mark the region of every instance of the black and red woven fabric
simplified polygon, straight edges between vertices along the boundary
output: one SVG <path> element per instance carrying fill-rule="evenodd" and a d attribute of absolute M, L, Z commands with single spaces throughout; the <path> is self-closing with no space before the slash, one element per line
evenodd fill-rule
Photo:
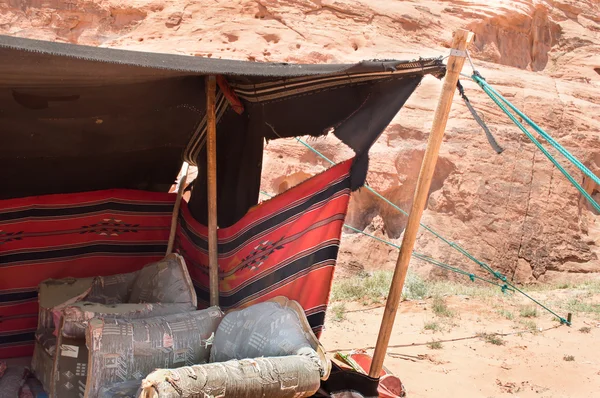
<path fill-rule="evenodd" d="M 230 227 L 218 230 L 218 243 L 220 278 L 220 306 L 225 310 L 266 300 L 278 296 L 285 296 L 299 302 L 305 310 L 310 323 L 316 333 L 321 331 L 342 230 L 350 195 L 350 168 L 353 163 L 350 159 L 326 171 L 253 208 L 239 221 Z M 208 306 L 208 253 L 207 229 L 192 218 L 187 207 L 182 207 L 175 249 L 185 258 L 198 292 L 198 300 Z"/>
<path fill-rule="evenodd" d="M 37 321 L 37 285 L 47 278 L 84 277 L 131 272 L 163 257 L 166 250 L 172 211 L 175 198 L 174 194 L 118 189 L 69 194 L 47 195 L 0 201 L 0 358 L 31 355 Z M 331 168 L 270 200 L 253 207 L 243 218 L 230 227 L 219 229 L 220 304 L 223 309 L 238 307 L 282 295 L 299 302 L 305 309 L 312 328 L 318 333 L 322 327 L 342 229 L 350 194 L 350 168 L 353 162 L 349 160 Z M 175 248 L 185 259 L 197 291 L 200 307 L 208 306 L 207 228 L 192 218 L 186 203 L 182 203 Z"/>
<path fill-rule="evenodd" d="M 0 201 L 0 321 L 0 357 L 31 355 L 33 335 L 37 325 L 37 287 L 44 279 L 71 277 L 77 278 L 131 272 L 163 257 L 165 253 L 174 198 L 171 194 L 126 190 L 105 190 L 83 193 L 50 195 Z"/>

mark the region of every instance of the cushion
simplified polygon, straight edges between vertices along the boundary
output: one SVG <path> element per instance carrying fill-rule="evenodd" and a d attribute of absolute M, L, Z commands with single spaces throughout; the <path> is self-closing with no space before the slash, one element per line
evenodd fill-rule
<path fill-rule="evenodd" d="M 293 398 L 310 397 L 318 391 L 320 384 L 320 365 L 317 356 L 292 355 L 280 357 L 263 357 L 251 359 L 234 360 L 223 363 L 214 363 L 190 366 L 176 369 L 160 369 L 153 372 L 142 381 L 140 398 L 176 398 L 221 397 L 250 398 L 260 397 L 279 398 Z"/>
<path fill-rule="evenodd" d="M 87 380 L 88 368 L 88 350 L 84 339 L 71 339 L 60 335 L 58 339 L 57 355 L 54 367 L 53 378 L 54 376 L 54 397 L 65 398 L 80 398 L 80 394 L 85 390 L 85 384 Z"/>
<path fill-rule="evenodd" d="M 79 279 L 71 278 L 63 279 L 49 279 L 40 283 L 38 296 L 39 300 L 39 313 L 38 328 L 55 328 L 55 323 L 53 309 L 61 305 L 76 302 L 82 300 L 90 291 L 95 278 L 83 278 Z"/>
<path fill-rule="evenodd" d="M 128 303 L 107 305 L 82 301 L 67 306 L 62 309 L 62 314 L 64 321 L 61 331 L 62 335 L 66 337 L 85 339 L 85 330 L 89 321 L 94 317 L 103 318 L 136 319 L 160 316 L 186 312 L 195 311 L 196 307 L 189 303 L 169 303 L 165 304 L 159 303 L 132 304 Z"/>
<path fill-rule="evenodd" d="M 224 315 L 218 307 L 212 307 L 205 310 L 159 317 L 131 320 L 105 318 L 101 319 L 95 318 L 89 321 L 86 331 L 86 338 L 89 351 L 87 386 L 86 396 L 95 397 L 100 393 L 100 388 L 120 382 L 142 379 L 156 368 L 167 367 L 176 367 L 208 362 L 211 339 Z"/>
<path fill-rule="evenodd" d="M 136 380 L 131 381 L 123 382 L 109 386 L 102 387 L 100 391 L 99 398 L 111 398 L 115 397 L 124 398 L 135 398 L 138 396 L 138 392 L 141 382 L 142 381 Z"/>
<path fill-rule="evenodd" d="M 196 294 L 183 257 L 177 254 L 170 254 L 160 261 L 156 263 L 148 265 L 138 272 L 128 303 L 190 303 L 197 307 L 197 301 Z"/>
<path fill-rule="evenodd" d="M 112 304 L 125 303 L 129 302 L 131 292 L 139 271 L 136 272 L 95 277 L 89 292 L 85 297 L 85 301 L 106 304 Z"/>
<path fill-rule="evenodd" d="M 35 333 L 35 338 L 36 340 L 48 355 L 53 357 L 55 352 L 57 339 L 54 335 L 52 329 L 46 328 L 38 329 Z"/>
<path fill-rule="evenodd" d="M 277 357 L 300 354 L 307 352 L 317 352 L 322 366 L 321 375 L 325 380 L 328 376 L 331 368 L 330 362 L 325 355 L 325 351 L 312 331 L 302 307 L 296 302 L 283 297 L 278 297 L 268 301 L 253 305 L 241 310 L 229 312 L 223 319 L 216 332 L 209 362 L 223 362 L 233 359 L 255 358 L 262 357 Z"/>
<path fill-rule="evenodd" d="M 32 361 L 32 369 L 34 373 L 37 378 L 43 385 L 45 390 L 49 392 L 51 387 L 51 381 L 52 373 L 54 362 L 54 357 L 48 354 L 48 353 L 40 343 L 36 340 L 34 347 L 34 351 Z"/>

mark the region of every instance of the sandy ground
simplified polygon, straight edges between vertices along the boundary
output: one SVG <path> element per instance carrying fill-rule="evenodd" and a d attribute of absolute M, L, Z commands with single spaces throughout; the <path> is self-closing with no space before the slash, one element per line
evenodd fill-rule
<path fill-rule="evenodd" d="M 452 296 L 445 299 L 454 316 L 443 318 L 432 313 L 432 299 L 420 301 L 406 301 L 401 304 L 391 339 L 385 366 L 402 379 L 410 398 L 423 397 L 522 397 L 552 398 L 557 397 L 600 397 L 600 320 L 575 314 L 572 327 L 561 326 L 546 313 L 538 311 L 536 318 L 522 318 L 519 313 L 523 301 L 498 297 L 484 297 Z M 383 308 L 347 302 L 344 321 L 335 321 L 331 312 L 321 340 L 329 352 L 371 347 L 375 344 Z M 482 333 L 512 333 L 501 338 L 503 345 L 496 345 L 477 335 Z M 548 299 L 569 293 L 563 290 L 543 293 L 543 298 Z M 436 323 L 445 329 L 435 332 L 423 329 L 426 323 Z M 438 339 L 443 347 L 433 350 L 428 343 Z M 510 320 L 499 311 L 514 312 L 514 318 Z M 537 325 L 535 334 L 531 332 L 532 321 Z M 579 330 L 583 327 L 589 327 L 588 334 Z"/>

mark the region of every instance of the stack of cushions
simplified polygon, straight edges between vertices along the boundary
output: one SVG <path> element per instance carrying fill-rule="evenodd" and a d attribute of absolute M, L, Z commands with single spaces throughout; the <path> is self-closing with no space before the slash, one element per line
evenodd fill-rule
<path fill-rule="evenodd" d="M 332 365 L 312 331 L 303 309 L 297 302 L 280 297 L 223 315 L 218 306 L 196 312 L 196 298 L 183 258 L 177 255 L 170 255 L 160 262 L 152 264 L 135 273 L 83 279 L 47 280 L 40 287 L 40 318 L 33 364 L 34 371 L 52 397 L 68 398 L 115 397 L 162 397 L 230 396 L 243 397 L 268 396 L 276 398 L 312 396 L 319 388 L 321 379 L 327 379 Z"/>
<path fill-rule="evenodd" d="M 171 254 L 160 261 L 149 265 L 136 272 L 102 277 L 76 279 L 46 280 L 40 285 L 39 296 L 40 311 L 32 367 L 36 375 L 50 395 L 62 398 L 79 397 L 79 392 L 85 389 L 88 370 L 88 348 L 86 342 L 85 331 L 91 319 L 122 319 L 131 320 L 189 312 L 196 310 L 197 298 L 185 262 L 182 257 L 176 254 Z"/>
<path fill-rule="evenodd" d="M 229 396 L 239 398 L 266 396 L 276 398 L 309 397 L 316 393 L 320 385 L 320 380 L 328 378 L 332 365 L 327 359 L 323 348 L 311 330 L 303 310 L 298 303 L 281 297 L 269 301 L 254 305 L 245 309 L 228 313 L 223 319 L 216 332 L 210 356 L 211 364 L 188 366 L 176 369 L 160 369 L 150 374 L 142 381 L 141 390 L 137 396 L 144 398 L 191 398 L 201 396 Z"/>

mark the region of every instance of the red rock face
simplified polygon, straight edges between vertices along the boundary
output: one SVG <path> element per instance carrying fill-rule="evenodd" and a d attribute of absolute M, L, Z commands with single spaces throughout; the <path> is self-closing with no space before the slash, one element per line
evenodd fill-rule
<path fill-rule="evenodd" d="M 518 1 L 428 0 L 416 2 L 384 0 L 220 0 L 191 2 L 178 0 L 50 0 L 11 0 L 0 4 L 0 33 L 34 38 L 129 49 L 259 61 L 315 62 L 351 62 L 372 58 L 415 58 L 419 56 L 447 55 L 452 31 L 462 26 L 477 33 L 470 51 L 479 70 L 495 87 L 595 171 L 600 167 L 600 5 L 594 0 L 522 0 Z M 467 249 L 473 254 L 520 281 L 600 277 L 600 220 L 550 162 L 528 141 L 473 83 L 464 82 L 467 94 L 506 151 L 496 156 L 458 96 L 454 102 L 424 222 Z M 371 151 L 369 183 L 408 211 L 441 84 L 427 77 Z M 328 167 L 327 163 L 293 140 L 270 141 L 264 163 L 263 189 L 272 194 Z M 363 189 L 353 196 L 347 223 L 398 243 L 406 218 Z M 344 236 L 339 265 L 355 269 L 393 268 L 396 250 L 350 232 Z M 478 267 L 424 231 L 419 236 L 416 249 L 440 260 L 475 271 Z M 328 157 L 340 162 L 353 154 L 339 144 L 333 135 L 311 142 Z M 599 196 L 600 188 L 572 168 L 568 168 L 591 194 Z M 447 277 L 439 271 L 415 260 L 413 268 L 424 274 Z"/>

